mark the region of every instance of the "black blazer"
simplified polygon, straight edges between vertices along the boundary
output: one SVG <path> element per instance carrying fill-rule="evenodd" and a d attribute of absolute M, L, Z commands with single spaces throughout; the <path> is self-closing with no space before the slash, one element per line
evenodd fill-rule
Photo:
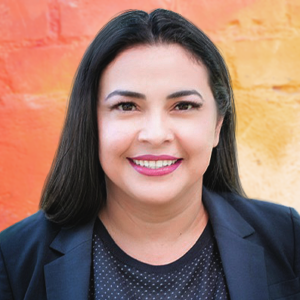
<path fill-rule="evenodd" d="M 254 200 L 248 200 L 230 193 L 219 195 L 203 189 L 203 201 L 208 211 L 218 245 L 230 294 L 231 300 L 264 300 L 273 299 L 300 300 L 300 218 L 297 212 L 293 209 L 270 203 Z M 88 299 L 88 294 L 90 277 L 92 245 L 92 237 L 94 220 L 83 226 L 68 229 L 59 227 L 46 219 L 41 211 L 0 233 L 0 300 L 20 299 L 33 300 L 75 300 Z"/>

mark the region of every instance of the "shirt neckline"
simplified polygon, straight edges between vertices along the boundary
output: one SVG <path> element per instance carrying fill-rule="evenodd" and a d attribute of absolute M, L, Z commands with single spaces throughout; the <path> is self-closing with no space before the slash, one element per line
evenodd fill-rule
<path fill-rule="evenodd" d="M 124 264 L 135 268 L 144 271 L 157 273 L 155 272 L 169 272 L 180 268 L 187 264 L 200 255 L 201 251 L 209 244 L 213 243 L 213 229 L 209 220 L 204 230 L 199 237 L 193 246 L 182 256 L 176 260 L 170 263 L 162 265 L 153 265 L 146 263 L 140 261 L 132 257 L 122 250 L 115 242 L 112 238 L 104 225 L 100 219 L 96 217 L 94 228 L 94 234 L 98 235 L 103 243 L 104 247 L 113 254 L 115 258 Z"/>

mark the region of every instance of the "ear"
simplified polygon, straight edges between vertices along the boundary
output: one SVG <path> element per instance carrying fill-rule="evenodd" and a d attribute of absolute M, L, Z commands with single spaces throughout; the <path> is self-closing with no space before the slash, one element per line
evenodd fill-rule
<path fill-rule="evenodd" d="M 216 128 L 215 126 L 215 131 L 214 140 L 213 147 L 216 147 L 218 145 L 219 141 L 220 133 L 222 126 L 224 118 L 223 116 L 218 116 L 217 119 Z"/>

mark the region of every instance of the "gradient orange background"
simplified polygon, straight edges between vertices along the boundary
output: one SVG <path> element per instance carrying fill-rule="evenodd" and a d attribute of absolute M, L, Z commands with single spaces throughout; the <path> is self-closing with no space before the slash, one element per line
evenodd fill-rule
<path fill-rule="evenodd" d="M 272 201 L 296 207 L 300 212 L 300 28 L 300 1 L 296 0 L 155 0 L 150 1 L 126 0 L 110 1 L 92 0 L 0 0 L 0 230 L 35 212 L 37 208 L 42 187 L 56 149 L 65 114 L 67 101 L 74 73 L 85 49 L 99 29 L 112 17 L 122 10 L 133 8 L 148 11 L 159 7 L 176 11 L 188 18 L 206 32 L 221 50 L 231 71 L 238 112 L 238 143 L 241 175 L 243 184 L 249 196 Z"/>

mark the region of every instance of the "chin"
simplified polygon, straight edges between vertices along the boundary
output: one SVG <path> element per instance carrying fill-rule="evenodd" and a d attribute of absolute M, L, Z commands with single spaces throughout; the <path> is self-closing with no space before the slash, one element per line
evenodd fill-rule
<path fill-rule="evenodd" d="M 182 198 L 185 193 L 184 192 L 180 190 L 168 189 L 160 190 L 162 189 L 150 189 L 152 190 L 142 191 L 134 191 L 132 194 L 132 198 L 136 199 L 136 201 L 142 204 L 142 203 L 148 205 L 159 206 L 170 205 L 171 203 L 175 203 L 178 199 L 180 202 Z"/>

